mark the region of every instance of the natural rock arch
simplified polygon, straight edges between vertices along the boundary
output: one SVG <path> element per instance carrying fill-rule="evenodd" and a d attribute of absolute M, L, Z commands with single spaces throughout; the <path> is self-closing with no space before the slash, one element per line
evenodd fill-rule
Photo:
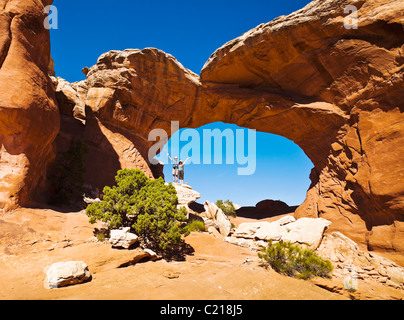
<path fill-rule="evenodd" d="M 74 97 L 78 105 L 85 106 L 87 123 L 83 129 L 83 139 L 92 145 L 93 156 L 112 154 L 117 165 L 140 167 L 152 177 L 152 169 L 147 162 L 148 134 L 152 129 L 161 128 L 169 132 L 171 120 L 179 120 L 181 127 L 199 127 L 210 122 L 221 121 L 284 136 L 299 145 L 312 161 L 315 167 L 311 175 L 312 183 L 306 200 L 296 212 L 296 216 L 323 217 L 333 221 L 332 228 L 341 231 L 353 239 L 375 248 L 403 251 L 404 207 L 404 156 L 403 152 L 404 102 L 402 97 L 404 53 L 402 32 L 404 4 L 400 1 L 358 1 L 358 29 L 344 29 L 345 7 L 350 1 L 325 1 L 316 0 L 297 12 L 259 26 L 220 48 L 212 55 L 199 76 L 184 68 L 175 58 L 156 49 L 112 51 L 101 56 L 95 66 L 84 70 L 88 79 L 79 85 L 85 93 Z M 27 175 L 24 182 L 31 188 L 38 184 L 38 179 Z M 41 160 L 44 166 L 44 154 L 31 156 L 36 160 Z"/>

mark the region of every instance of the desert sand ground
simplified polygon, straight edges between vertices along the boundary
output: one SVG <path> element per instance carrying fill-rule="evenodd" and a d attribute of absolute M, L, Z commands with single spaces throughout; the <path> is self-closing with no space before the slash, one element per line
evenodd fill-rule
<path fill-rule="evenodd" d="M 163 260 L 143 262 L 126 267 L 118 267 L 131 261 L 139 253 L 139 249 L 127 251 L 112 249 L 108 242 L 96 242 L 93 232 L 96 226 L 90 225 L 84 212 L 72 213 L 63 213 L 47 209 L 20 209 L 16 211 L 0 216 L 0 300 L 29 300 L 141 300 L 331 300 L 348 299 L 350 295 L 331 292 L 315 285 L 314 282 L 299 280 L 278 274 L 259 265 L 257 254 L 247 249 L 232 245 L 207 233 L 194 233 L 185 239 L 187 243 L 194 250 L 182 261 L 168 261 Z M 88 265 L 92 275 L 92 282 L 60 289 L 49 290 L 44 287 L 45 269 L 54 263 L 67 261 L 83 261 Z M 361 296 L 367 298 L 400 298 L 400 291 L 384 289 L 375 295 Z M 234 222 L 239 223 L 245 219 L 239 219 Z"/>

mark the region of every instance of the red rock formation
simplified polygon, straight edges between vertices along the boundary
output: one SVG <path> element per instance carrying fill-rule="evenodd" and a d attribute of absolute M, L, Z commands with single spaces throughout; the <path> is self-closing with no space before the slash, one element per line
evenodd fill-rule
<path fill-rule="evenodd" d="M 50 61 L 50 48 L 49 31 L 44 28 L 44 6 L 53 1 L 15 0 L 0 0 L 0 7 L 0 210 L 6 210 L 14 208 L 17 204 L 25 204 L 32 196 L 39 184 L 45 180 L 47 162 L 52 158 L 52 143 L 59 129 L 59 115 L 55 101 L 53 88 L 48 75 L 48 68 Z"/>

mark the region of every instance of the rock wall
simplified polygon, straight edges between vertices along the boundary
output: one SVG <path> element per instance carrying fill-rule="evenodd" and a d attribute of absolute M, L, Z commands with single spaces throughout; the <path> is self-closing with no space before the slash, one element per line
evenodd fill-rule
<path fill-rule="evenodd" d="M 44 5 L 52 4 L 52 1 L 16 0 L 0 0 L 0 210 L 10 210 L 19 205 L 24 205 L 30 200 L 40 184 L 45 180 L 47 163 L 53 158 L 52 144 L 59 129 L 59 115 L 55 99 L 53 86 L 48 76 L 48 67 L 50 63 L 50 46 L 49 31 L 44 28 Z"/>

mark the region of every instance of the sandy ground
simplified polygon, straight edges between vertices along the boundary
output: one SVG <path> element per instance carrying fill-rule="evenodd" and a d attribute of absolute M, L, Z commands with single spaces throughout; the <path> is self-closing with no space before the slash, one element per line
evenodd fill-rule
<path fill-rule="evenodd" d="M 12 213 L 0 216 L 0 299 L 34 300 L 79 300 L 198 300 L 330 300 L 347 299 L 346 295 L 337 294 L 321 288 L 310 281 L 298 280 L 281 275 L 260 266 L 256 253 L 227 243 L 206 233 L 193 233 L 185 240 L 195 251 L 186 257 L 185 261 L 174 261 L 168 262 L 164 260 L 144 262 L 122 268 L 118 267 L 133 260 L 139 253 L 140 249 L 125 251 L 112 249 L 108 243 L 97 242 L 93 236 L 94 226 L 90 225 L 84 213 L 62 213 L 50 210 L 36 209 L 21 209 Z M 89 283 L 54 290 L 44 289 L 45 269 L 54 263 L 64 261 L 83 261 L 88 265 L 93 277 Z"/>

